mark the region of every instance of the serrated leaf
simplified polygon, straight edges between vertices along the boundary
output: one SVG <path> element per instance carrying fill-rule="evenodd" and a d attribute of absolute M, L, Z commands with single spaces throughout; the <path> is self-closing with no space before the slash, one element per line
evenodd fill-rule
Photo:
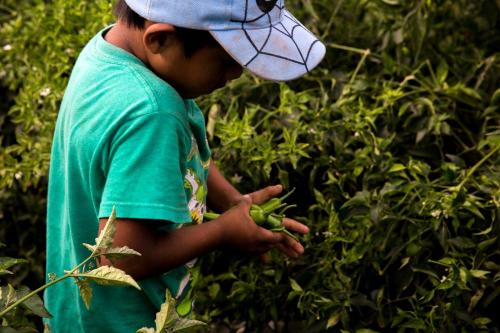
<path fill-rule="evenodd" d="M 302 287 L 292 278 L 288 279 L 290 280 L 291 287 L 294 291 L 302 293 L 303 291 Z"/>
<path fill-rule="evenodd" d="M 136 331 L 136 333 L 155 333 L 155 330 L 153 328 L 149 328 L 143 327 Z"/>
<path fill-rule="evenodd" d="M 167 288 L 165 296 L 165 302 L 161 306 L 160 311 L 156 313 L 155 323 L 156 327 L 156 332 L 162 332 L 165 328 L 169 327 L 171 323 L 179 318 L 179 317 L 175 309 L 175 299 L 171 295 L 170 291 Z"/>
<path fill-rule="evenodd" d="M 76 276 L 86 278 L 98 284 L 103 285 L 129 286 L 133 287 L 140 290 L 141 289 L 137 283 L 132 277 L 128 275 L 123 271 L 117 268 L 110 266 L 102 266 L 98 268 L 87 272 L 73 275 Z"/>
<path fill-rule="evenodd" d="M 81 298 L 85 305 L 88 311 L 90 309 L 92 297 L 92 289 L 88 280 L 84 279 L 79 279 L 75 281 L 79 289 Z"/>
<path fill-rule="evenodd" d="M 169 332 L 177 332 L 185 329 L 194 327 L 199 326 L 203 326 L 207 324 L 205 323 L 197 320 L 193 320 L 185 318 L 180 318 L 179 320 L 175 321 L 175 322 Z"/>
<path fill-rule="evenodd" d="M 111 215 L 108 219 L 105 226 L 101 232 L 96 240 L 95 250 L 94 250 L 93 254 L 100 252 L 104 252 L 112 247 L 114 235 L 116 231 L 115 223 L 116 221 L 116 211 L 114 207 L 113 207 Z"/>
<path fill-rule="evenodd" d="M 96 246 L 95 245 L 91 245 L 86 243 L 82 243 L 83 246 L 87 248 L 87 249 L 93 253 L 95 253 L 96 249 Z"/>
<path fill-rule="evenodd" d="M 39 296 L 35 294 L 22 303 L 22 306 L 26 308 L 32 312 L 36 315 L 43 318 L 52 318 L 52 316 L 45 307 L 42 300 Z M 18 288 L 16 297 L 18 300 L 28 295 L 31 291 L 28 287 L 22 286 Z"/>
<path fill-rule="evenodd" d="M 141 253 L 127 247 L 128 246 L 124 246 L 122 247 L 117 248 L 113 248 L 106 250 L 103 254 L 106 258 L 111 259 L 117 259 L 130 256 L 141 256 Z"/>
<path fill-rule="evenodd" d="M 8 286 L 4 286 L 0 287 L 0 309 L 4 308 L 13 303 L 17 301 L 17 295 L 16 291 L 13 286 L 9 284 Z"/>

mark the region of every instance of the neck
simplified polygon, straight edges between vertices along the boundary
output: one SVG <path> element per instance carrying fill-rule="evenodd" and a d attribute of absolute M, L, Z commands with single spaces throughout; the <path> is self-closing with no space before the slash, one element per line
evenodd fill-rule
<path fill-rule="evenodd" d="M 107 42 L 120 48 L 132 54 L 138 58 L 147 65 L 147 58 L 144 49 L 142 41 L 142 30 L 137 29 L 129 27 L 124 23 L 119 20 L 106 34 L 104 38 Z"/>

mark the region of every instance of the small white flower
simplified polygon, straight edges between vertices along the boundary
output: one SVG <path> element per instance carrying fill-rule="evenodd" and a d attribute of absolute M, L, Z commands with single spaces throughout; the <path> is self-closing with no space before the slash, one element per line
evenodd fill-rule
<path fill-rule="evenodd" d="M 439 218 L 441 215 L 442 211 L 440 210 L 436 210 L 432 212 L 431 211 L 431 215 L 435 218 Z"/>
<path fill-rule="evenodd" d="M 10 51 L 14 48 L 9 44 L 5 44 L 7 45 L 4 45 L 3 50 L 6 51 Z"/>
<path fill-rule="evenodd" d="M 326 231 L 322 233 L 324 237 L 329 237 L 333 236 L 333 233 L 329 231 Z"/>
<path fill-rule="evenodd" d="M 445 276 L 443 275 L 440 281 L 442 283 L 446 281 L 447 280 L 447 276 Z"/>
<path fill-rule="evenodd" d="M 232 182 L 237 184 L 241 183 L 241 180 L 242 182 L 243 177 L 236 173 L 231 177 Z"/>
<path fill-rule="evenodd" d="M 20 172 L 15 173 L 14 177 L 15 177 L 16 180 L 20 180 L 22 178 L 23 174 L 23 173 L 19 171 Z"/>
<path fill-rule="evenodd" d="M 51 89 L 47 87 L 48 88 L 44 88 L 40 93 L 41 98 L 42 97 L 46 97 L 51 93 Z"/>
<path fill-rule="evenodd" d="M 360 135 L 360 133 L 359 132 L 355 132 L 354 135 L 354 137 L 359 137 Z"/>

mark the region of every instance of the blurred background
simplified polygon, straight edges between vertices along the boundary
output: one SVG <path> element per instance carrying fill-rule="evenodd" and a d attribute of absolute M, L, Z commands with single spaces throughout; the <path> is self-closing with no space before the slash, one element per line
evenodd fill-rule
<path fill-rule="evenodd" d="M 263 81 L 247 74 L 230 85 L 198 101 L 207 116 L 209 138 L 217 165 L 242 193 L 281 181 L 287 190 L 298 189 L 286 202 L 299 205 L 287 214 L 309 225 L 311 234 L 301 239 L 307 250 L 302 258 L 292 262 L 273 252 L 273 263 L 264 266 L 258 259 L 217 252 L 203 258 L 196 285 L 196 317 L 209 323 L 212 332 L 499 332 L 500 284 L 500 153 L 500 0 L 287 0 L 287 7 L 327 44 L 327 57 L 316 70 L 299 80 L 281 84 Z M 24 258 L 28 262 L 11 267 L 12 274 L 0 275 L 2 285 L 37 287 L 44 283 L 46 190 L 51 141 L 58 107 L 73 64 L 83 46 L 97 31 L 113 22 L 111 1 L 45 0 L 0 0 L 0 233 L 0 257 Z M 40 327 L 40 320 L 26 309 L 24 327 Z"/>

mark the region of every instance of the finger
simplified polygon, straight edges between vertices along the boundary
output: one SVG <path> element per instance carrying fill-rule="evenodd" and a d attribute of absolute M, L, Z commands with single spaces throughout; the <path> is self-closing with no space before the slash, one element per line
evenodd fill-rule
<path fill-rule="evenodd" d="M 286 229 L 290 231 L 296 232 L 302 234 L 306 234 L 309 232 L 309 228 L 305 225 L 295 220 L 288 218 L 284 218 L 282 222 Z"/>
<path fill-rule="evenodd" d="M 304 248 L 301 243 L 297 241 L 289 236 L 286 236 L 281 243 L 284 246 L 288 248 L 293 251 L 299 255 L 300 255 L 304 253 Z"/>
<path fill-rule="evenodd" d="M 267 265 L 271 263 L 271 261 L 272 261 L 270 252 L 266 252 L 260 255 L 260 259 L 262 264 Z"/>
<path fill-rule="evenodd" d="M 249 210 L 253 202 L 251 196 L 249 195 L 244 195 L 238 203 L 238 206 L 242 206 L 243 207 L 248 208 L 248 211 Z"/>
<path fill-rule="evenodd" d="M 261 204 L 276 196 L 281 193 L 283 189 L 282 185 L 276 185 L 272 186 L 269 186 L 260 190 L 254 192 L 250 194 L 250 195 L 254 204 Z"/>
<path fill-rule="evenodd" d="M 264 244 L 269 244 L 273 245 L 273 246 L 277 244 L 282 243 L 285 241 L 285 236 L 283 233 L 279 232 L 273 232 L 262 227 L 259 227 L 260 233 L 261 233 L 261 237 L 260 241 Z"/>
<path fill-rule="evenodd" d="M 291 249 L 287 247 L 282 244 L 278 244 L 276 247 L 278 250 L 286 255 L 291 258 L 297 259 L 299 256 L 300 255 Z"/>

